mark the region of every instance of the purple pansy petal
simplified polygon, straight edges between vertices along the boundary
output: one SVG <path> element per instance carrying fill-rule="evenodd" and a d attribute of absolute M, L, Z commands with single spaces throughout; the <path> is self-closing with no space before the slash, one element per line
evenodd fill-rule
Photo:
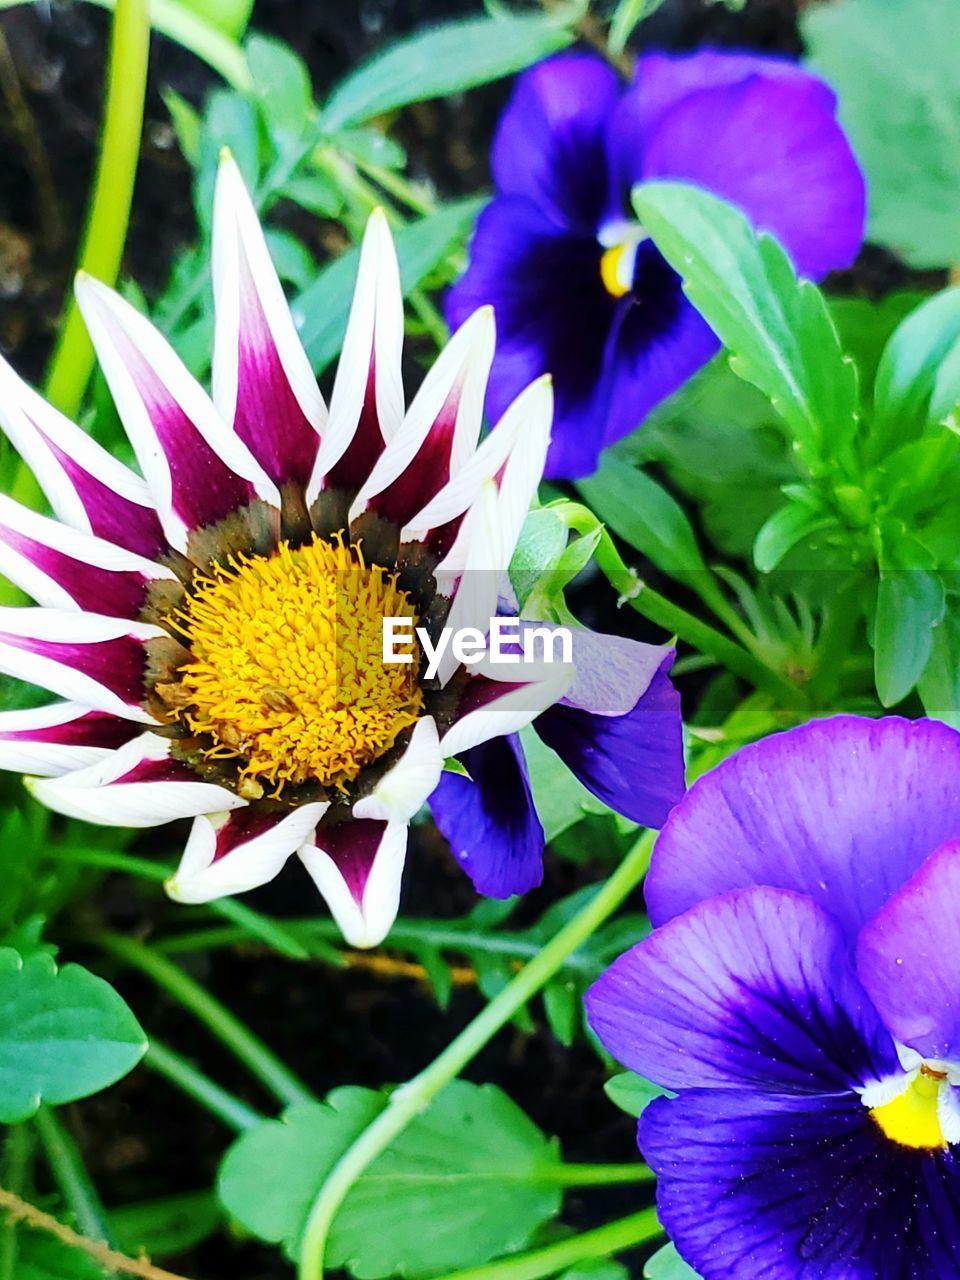
<path fill-rule="evenodd" d="M 279 493 L 240 439 L 225 426 L 203 389 L 195 382 L 169 344 L 135 308 L 94 278 L 82 275 L 77 280 L 76 295 L 105 376 L 171 544 L 185 550 L 190 531 L 219 522 L 257 497 L 279 505 Z"/>
<path fill-rule="evenodd" d="M 135 553 L 152 558 L 162 555 L 169 547 L 144 482 L 44 400 L 18 376 L 0 356 L 0 424 L 35 476 L 57 517 L 71 528 L 93 533 Z"/>
<path fill-rule="evenodd" d="M 632 711 L 659 671 L 672 663 L 676 652 L 669 646 L 653 646 L 624 637 L 596 632 L 587 628 L 573 628 L 571 632 L 574 670 L 573 679 L 563 700 L 563 705 L 576 707 L 603 716 L 620 716 Z M 562 629 L 552 624 L 536 621 L 522 620 L 521 627 L 529 637 L 534 630 L 554 632 Z M 541 643 L 538 639 L 536 653 L 540 652 Z"/>
<path fill-rule="evenodd" d="M 652 921 L 658 925 L 706 898 L 748 885 L 767 884 L 808 894 L 838 918 L 853 943 L 862 925 L 912 876 L 935 848 L 960 833 L 960 733 L 938 722 L 840 716 L 807 724 L 745 747 L 695 783 L 667 823 L 655 847 L 645 892 Z"/>
<path fill-rule="evenodd" d="M 923 1058 L 956 1061 L 960 1056 L 960 839 L 941 846 L 863 928 L 857 946 L 857 965 L 861 980 L 891 1031 L 900 1042 L 916 1050 Z"/>
<path fill-rule="evenodd" d="M 408 828 L 406 824 L 366 820 L 355 820 L 319 828 L 313 843 L 299 849 L 299 855 L 312 879 L 323 896 L 346 941 L 352 946 L 368 948 L 378 945 L 386 936 L 397 914 L 406 849 Z"/>
<path fill-rule="evenodd" d="M 594 795 L 619 813 L 646 826 L 659 828 L 684 793 L 684 764 L 679 696 L 667 675 L 674 656 L 672 649 L 633 708 L 624 715 L 596 714 L 561 702 L 550 707 L 533 723 L 537 733 Z"/>
<path fill-rule="evenodd" d="M 228 155 L 220 162 L 214 199 L 212 264 L 216 319 L 213 365 L 213 394 L 216 407 L 274 482 L 280 485 L 292 481 L 304 487 L 310 478 L 326 420 L 326 409 L 308 360 L 298 336 L 281 285 L 271 261 L 261 226 L 235 161 Z"/>
<path fill-rule="evenodd" d="M 658 1178 L 657 1209 L 662 1223 L 684 1258 L 706 1280 L 878 1280 L 937 1280 L 960 1273 L 960 1163 L 954 1148 L 933 1152 L 902 1147 L 885 1137 L 857 1096 L 788 1097 L 696 1089 L 673 1100 L 656 1099 L 646 1110 L 639 1123 L 639 1145 Z"/>
<path fill-rule="evenodd" d="M 841 930 L 829 915 L 805 896 L 755 887 L 704 902 L 658 930 L 620 958 L 586 993 L 589 1022 L 608 1051 L 626 1066 L 668 1088 L 755 1088 L 790 1093 L 828 1092 L 865 1086 L 900 1070 L 894 1045 L 858 982 Z"/>
<path fill-rule="evenodd" d="M 57 777 L 92 765 L 140 733 L 139 726 L 130 721 L 71 702 L 60 702 L 36 708 L 0 712 L 0 768 L 28 775 Z"/>
<path fill-rule="evenodd" d="M 29 779 L 27 785 L 34 797 L 56 812 L 72 818 L 107 826 L 151 827 L 177 819 L 243 807 L 247 802 L 226 788 L 199 780 L 196 773 L 187 765 L 171 757 L 172 742 L 153 733 L 145 733 L 113 752 L 106 758 L 83 769 L 60 778 Z"/>
<path fill-rule="evenodd" d="M 70 529 L 58 522 L 39 515 L 0 494 L 0 571 L 41 605 L 57 608 L 78 608 L 120 618 L 136 619 L 142 608 L 151 583 L 159 579 L 176 580 L 170 570 L 105 541 Z"/>
<path fill-rule="evenodd" d="M 513 735 L 492 740 L 463 754 L 460 758 L 470 777 L 445 771 L 429 802 L 437 826 L 450 845 L 451 851 L 480 894 L 496 898 L 506 898 L 535 888 L 542 882 L 544 833 L 534 807 L 523 750 L 517 737 Z"/>
<path fill-rule="evenodd" d="M 605 291 L 600 274 L 601 248 L 593 236 L 560 232 L 533 202 L 517 197 L 500 197 L 487 206 L 479 218 L 470 251 L 470 268 L 448 295 L 446 310 L 451 325 L 458 325 L 480 305 L 492 304 L 497 318 L 498 344 L 491 374 L 487 408 L 498 417 L 525 386 L 544 373 L 552 374 L 556 401 L 553 433 L 547 468 L 547 475 L 578 475 L 593 470 L 600 445 L 596 423 L 589 412 L 604 365 L 605 347 L 619 304 Z"/>
<path fill-rule="evenodd" d="M 266 813 L 249 808 L 227 813 L 207 814 L 196 817 L 178 869 L 166 885 L 168 895 L 180 903 L 203 903 L 228 895 L 246 892 L 275 878 L 291 855 L 312 837 L 317 824 L 328 807 L 327 803 L 310 803 L 289 812 Z"/>
<path fill-rule="evenodd" d="M 521 76 L 497 129 L 490 159 L 496 186 L 502 194 L 526 197 L 556 224 L 592 233 L 598 224 L 606 196 L 604 124 L 622 89 L 616 73 L 600 58 L 590 54 L 566 54 L 545 61 Z"/>
<path fill-rule="evenodd" d="M 856 257 L 863 239 L 866 206 L 864 181 L 848 143 L 834 115 L 831 95 L 814 77 L 766 78 L 758 75 L 736 85 L 693 92 L 661 116 L 647 138 L 643 162 L 643 179 L 674 179 L 698 185 L 738 205 L 757 227 L 774 235 L 785 246 L 801 274 L 817 279 L 832 270 L 848 267 Z M 635 90 L 625 98 L 620 110 L 627 110 Z"/>
<path fill-rule="evenodd" d="M 25 680 L 94 709 L 144 723 L 154 723 L 154 718 L 143 706 L 147 657 L 144 641 L 167 636 L 163 629 L 148 624 L 132 623 L 95 614 L 40 608 L 4 608 L 0 610 L 0 671 L 14 678 Z"/>

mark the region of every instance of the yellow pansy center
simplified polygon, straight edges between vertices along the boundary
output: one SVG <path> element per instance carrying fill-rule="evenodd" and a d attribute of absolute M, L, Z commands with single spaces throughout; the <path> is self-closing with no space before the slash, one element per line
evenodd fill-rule
<path fill-rule="evenodd" d="M 314 782 L 343 790 L 364 768 L 391 748 L 401 732 L 419 719 L 424 702 L 418 679 L 418 656 L 411 642 L 412 663 L 383 663 L 383 618 L 394 617 L 419 621 L 407 593 L 397 587 L 396 576 L 378 565 L 365 565 L 360 549 L 337 537 L 329 541 L 316 537 L 301 548 L 282 543 L 271 556 L 239 556 L 195 578 L 176 620 L 193 658 L 178 670 L 177 715 L 202 740 L 207 757 L 241 760 L 239 792 L 247 798 L 260 798 L 268 783 L 277 797 L 286 783 Z"/>
<path fill-rule="evenodd" d="M 601 278 L 608 293 L 616 299 L 627 295 L 631 290 L 633 282 L 633 272 L 636 255 L 636 243 L 624 242 L 608 247 L 601 256 L 600 267 Z"/>
<path fill-rule="evenodd" d="M 947 1148 L 948 1142 L 943 1132 L 940 1115 L 940 1098 L 942 1089 L 948 1087 L 946 1073 L 924 1064 L 903 1092 L 888 1102 L 872 1109 L 870 1114 L 887 1137 L 903 1146 L 918 1149 Z"/>

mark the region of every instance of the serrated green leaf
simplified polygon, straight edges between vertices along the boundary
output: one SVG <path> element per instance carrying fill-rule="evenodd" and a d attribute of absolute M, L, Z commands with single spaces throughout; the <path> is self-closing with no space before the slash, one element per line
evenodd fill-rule
<path fill-rule="evenodd" d="M 844 357 L 836 329 L 821 291 L 809 281 L 799 281 L 785 251 L 769 235 L 757 234 L 741 212 L 711 194 L 680 183 L 645 183 L 632 193 L 637 214 L 672 267 L 684 278 L 684 291 L 730 351 L 733 371 L 763 392 L 790 429 L 799 456 L 814 473 L 829 465 L 833 469 L 852 443 L 857 428 L 858 394 L 856 368 Z"/>
<path fill-rule="evenodd" d="M 698 1274 L 681 1258 L 674 1245 L 670 1243 L 661 1249 L 647 1261 L 644 1267 L 644 1280 L 698 1280 Z"/>
<path fill-rule="evenodd" d="M 15 950 L 0 949 L 0 1123 L 16 1123 L 33 1116 L 42 1101 L 57 1105 L 90 1095 L 110 1085 L 131 1071 L 147 1049 L 147 1039 L 126 1004 L 107 982 L 73 963 L 59 970 L 49 956 L 39 952 L 23 960 Z"/>
<path fill-rule="evenodd" d="M 869 206 L 868 239 L 887 245 L 912 266 L 920 268 L 943 266 L 960 259 L 960 224 L 956 212 L 960 204 L 960 66 L 955 45 L 957 12 L 955 0 L 840 0 L 836 3 L 804 7 L 800 25 L 811 63 L 838 91 L 840 118 L 867 179 Z"/>
<path fill-rule="evenodd" d="M 344 1267 L 360 1280 L 400 1275 L 418 1278 L 484 1262 L 495 1256 L 523 1248 L 535 1231 L 560 1210 L 560 1190 L 550 1177 L 558 1162 L 558 1151 L 504 1093 L 492 1086 L 453 1081 L 370 1168 L 351 1191 L 334 1221 L 327 1249 L 331 1268 Z M 343 1151 L 386 1104 L 384 1097 L 362 1088 L 348 1087 L 333 1091 L 325 1103 L 292 1108 L 280 1121 L 269 1121 L 241 1137 L 228 1152 L 220 1169 L 219 1194 L 227 1210 L 258 1237 L 283 1246 L 295 1258 L 306 1215 L 323 1179 Z"/>
<path fill-rule="evenodd" d="M 670 1091 L 631 1072 L 623 1072 L 608 1079 L 604 1084 L 604 1091 L 609 1099 L 621 1110 L 634 1117 L 639 1117 L 650 1103 L 657 1098 L 665 1096 L 669 1097 L 673 1096 Z"/>
<path fill-rule="evenodd" d="M 321 127 L 326 131 L 337 130 L 412 103 L 451 94 L 513 74 L 572 43 L 573 33 L 550 16 L 486 17 L 452 21 L 421 31 L 394 43 L 352 72 L 333 90 L 321 113 Z"/>
<path fill-rule="evenodd" d="M 315 368 L 321 370 L 335 358 L 342 344 L 359 263 L 359 249 L 353 248 L 322 268 L 313 283 L 299 295 L 292 308 L 305 348 Z M 401 283 L 405 297 L 445 259 L 452 246 L 464 239 L 483 203 L 481 199 L 471 198 L 442 206 L 432 213 L 395 231 L 394 238 L 400 266 Z"/>
<path fill-rule="evenodd" d="M 790 550 L 805 538 L 836 523 L 832 516 L 795 502 L 791 502 L 782 507 L 767 520 L 758 533 L 754 546 L 754 562 L 760 572 L 767 573 L 775 569 Z"/>

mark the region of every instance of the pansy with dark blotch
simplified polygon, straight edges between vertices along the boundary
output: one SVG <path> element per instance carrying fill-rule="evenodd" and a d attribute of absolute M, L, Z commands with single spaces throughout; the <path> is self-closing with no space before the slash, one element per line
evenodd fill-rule
<path fill-rule="evenodd" d="M 658 1177 L 658 1213 L 682 1255 L 706 1280 L 941 1280 L 960 1271 L 960 734 L 939 722 L 841 717 L 812 723 L 747 747 L 696 783 L 669 819 L 656 846 L 646 892 L 655 933 L 619 959 L 586 996 L 591 1025 L 616 1059 L 678 1095 L 653 1102 L 639 1120 L 638 1144 Z"/>
<path fill-rule="evenodd" d="M 865 214 L 864 181 L 835 115 L 835 97 L 825 84 L 789 61 L 757 55 L 704 50 L 686 57 L 652 53 L 639 59 L 632 84 L 625 86 L 610 67 L 592 54 L 560 55 L 523 74 L 499 125 L 491 155 L 496 197 L 479 219 L 467 272 L 448 297 L 448 317 L 457 326 L 480 304 L 494 304 L 500 338 L 491 380 L 489 403 L 499 413 L 531 378 L 549 371 L 555 378 L 556 416 L 546 475 L 575 478 L 594 471 L 601 450 L 637 427 L 657 404 L 677 389 L 718 351 L 718 340 L 681 291 L 680 280 L 639 226 L 629 200 L 634 184 L 666 178 L 693 183 L 737 204 L 759 228 L 773 233 L 788 250 L 801 274 L 816 279 L 851 264 L 861 244 Z"/>

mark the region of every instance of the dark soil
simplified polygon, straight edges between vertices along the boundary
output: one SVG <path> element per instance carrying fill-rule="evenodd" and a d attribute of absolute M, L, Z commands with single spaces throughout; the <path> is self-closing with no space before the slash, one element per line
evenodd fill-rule
<path fill-rule="evenodd" d="M 6 101 L 0 115 L 0 348 L 27 377 L 41 378 L 72 269 L 86 202 L 99 125 L 107 17 L 100 10 L 73 3 L 55 6 L 49 19 L 32 6 L 3 13 L 0 23 L 17 74 L 0 77 Z M 482 1004 L 475 991 L 459 988 L 447 1013 L 441 1013 L 424 987 L 415 981 L 291 964 L 262 954 L 232 951 L 188 959 L 190 969 L 319 1092 L 343 1082 L 372 1085 L 404 1079 L 425 1065 Z M 106 1203 L 118 1204 L 210 1186 L 229 1133 L 157 1077 L 141 1070 L 109 1092 L 69 1109 L 69 1118 Z M 561 1134 L 568 1159 L 627 1161 L 634 1156 L 633 1122 L 615 1110 L 602 1093 L 603 1069 L 589 1046 L 561 1049 L 546 1031 L 528 1036 L 509 1030 L 472 1064 L 470 1078 L 498 1082 L 548 1132 Z M 214 79 L 203 66 L 167 41 L 154 39 L 145 141 L 124 268 L 149 294 L 162 286 L 174 253 L 195 235 L 188 169 L 180 156 L 158 89 L 168 84 L 197 104 Z M 480 8 L 467 0 L 312 0 L 257 0 L 253 24 L 292 43 L 311 67 L 318 95 L 365 55 L 430 20 Z M 487 151 L 491 130 L 510 87 L 498 84 L 450 102 L 419 105 L 406 112 L 397 127 L 415 172 L 429 176 L 445 195 L 472 191 L 488 182 Z M 801 50 L 792 0 L 750 0 L 739 14 L 701 0 L 668 0 L 643 29 L 643 43 L 682 49 L 704 42 L 795 54 Z M 153 987 L 126 973 L 116 978 L 147 1030 L 193 1056 L 215 1078 L 260 1108 L 270 1104 L 237 1064 Z M 425 915 L 449 915 L 468 909 L 473 894 L 438 839 L 418 830 L 405 890 L 405 909 Z M 220 1237 L 166 1264 L 198 1280 L 267 1280 L 290 1275 L 289 1267 L 270 1249 Z M 127 878 L 106 878 L 84 910 L 94 923 L 147 936 L 185 915 Z M 634 1209 L 642 1195 L 628 1189 L 570 1195 L 564 1220 L 583 1228 Z M 906 275 L 888 255 L 869 250 L 843 286 L 872 295 L 903 284 Z M 292 869 L 261 893 L 258 904 L 280 914 L 301 913 L 312 892 Z M 596 873 L 552 859 L 536 911 Z M 11 106 L 19 89 L 26 107 L 20 119 Z M 104 966 L 81 947 L 69 953 Z M 164 851 L 177 847 L 164 831 Z M 589 583 L 582 604 L 591 613 Z"/>

